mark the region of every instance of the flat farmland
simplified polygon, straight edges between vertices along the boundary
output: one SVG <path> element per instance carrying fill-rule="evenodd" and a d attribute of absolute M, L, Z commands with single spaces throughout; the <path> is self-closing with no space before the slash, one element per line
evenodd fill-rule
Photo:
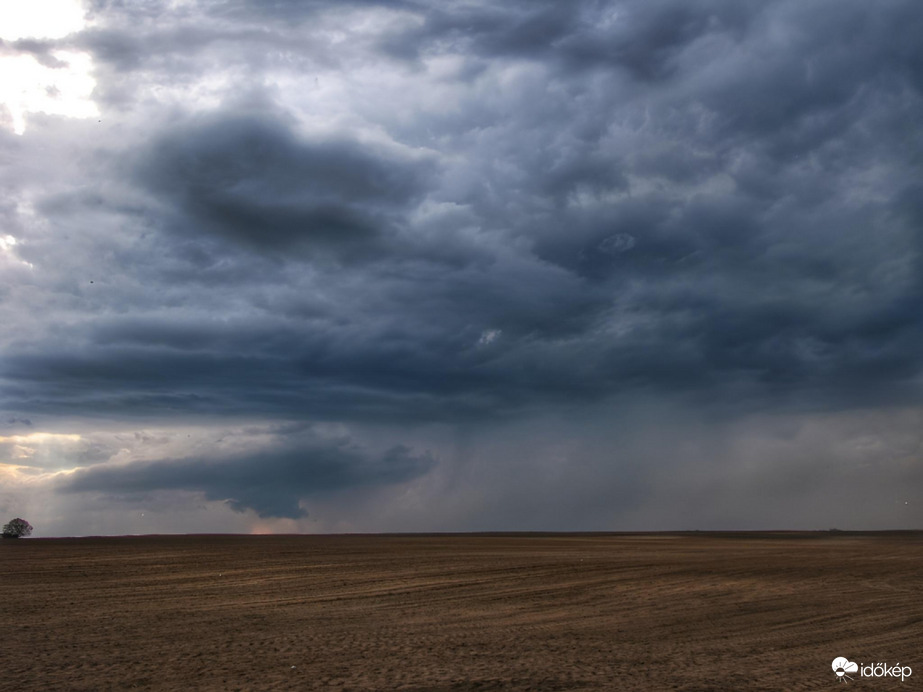
<path fill-rule="evenodd" d="M 831 661 L 839 655 L 856 662 L 910 665 L 915 672 L 908 680 L 853 678 L 852 689 L 923 689 L 923 533 L 693 533 L 669 534 L 497 534 L 283 536 L 165 536 L 0 541 L 0 690 L 812 690 L 837 689 Z"/>

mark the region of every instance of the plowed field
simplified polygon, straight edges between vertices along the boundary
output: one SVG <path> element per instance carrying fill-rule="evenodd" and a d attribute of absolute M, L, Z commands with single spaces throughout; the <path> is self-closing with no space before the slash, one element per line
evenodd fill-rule
<path fill-rule="evenodd" d="M 0 541 L 0 690 L 61 690 L 834 690 L 838 684 L 830 662 L 840 655 L 858 663 L 901 663 L 915 670 L 909 679 L 854 677 L 849 689 L 923 689 L 923 533 L 866 534 L 824 533 L 551 534 L 318 536 L 168 536 Z"/>

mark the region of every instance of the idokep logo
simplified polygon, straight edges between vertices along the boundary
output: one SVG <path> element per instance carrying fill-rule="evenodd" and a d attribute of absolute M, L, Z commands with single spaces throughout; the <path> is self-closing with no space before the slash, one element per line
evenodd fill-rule
<path fill-rule="evenodd" d="M 845 679 L 854 679 L 846 673 L 854 673 L 858 672 L 858 666 L 855 662 L 851 662 L 844 657 L 836 657 L 832 663 L 832 667 L 836 675 L 840 681 L 845 681 Z"/>
<path fill-rule="evenodd" d="M 840 682 L 854 679 L 848 673 L 859 673 L 861 677 L 872 677 L 876 678 L 887 677 L 900 678 L 902 682 L 913 673 L 910 666 L 903 666 L 899 663 L 893 666 L 886 663 L 860 664 L 850 661 L 844 657 L 836 657 L 832 663 L 832 669 Z"/>

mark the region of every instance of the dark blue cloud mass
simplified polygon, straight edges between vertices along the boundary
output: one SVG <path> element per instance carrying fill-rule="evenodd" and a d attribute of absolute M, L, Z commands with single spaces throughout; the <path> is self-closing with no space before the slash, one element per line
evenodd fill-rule
<path fill-rule="evenodd" d="M 313 440 L 302 435 L 283 444 L 261 449 L 258 453 L 138 462 L 125 466 L 97 466 L 81 471 L 66 480 L 63 486 L 65 493 L 86 492 L 103 493 L 126 500 L 161 490 L 181 490 L 199 492 L 208 500 L 224 501 L 237 511 L 253 510 L 261 517 L 281 517 L 298 518 L 308 514 L 301 504 L 301 499 L 369 486 L 384 485 L 410 480 L 424 473 L 432 466 L 433 460 L 428 454 L 416 454 L 404 446 L 396 446 L 375 457 L 348 440 Z"/>
<path fill-rule="evenodd" d="M 33 55 L 52 69 L 55 49 L 84 50 L 92 57 L 101 117 L 88 120 L 35 115 L 23 137 L 0 131 L 0 218 L 19 243 L 2 250 L 0 404 L 5 420 L 56 421 L 85 418 L 123 425 L 223 420 L 326 421 L 368 430 L 415 449 L 413 426 L 465 426 L 466 435 L 545 416 L 582 416 L 605 428 L 597 412 L 643 400 L 725 421 L 749 416 L 840 415 L 923 406 L 923 42 L 923 6 L 914 0 L 739 1 L 406 2 L 118 2 L 95 0 L 87 5 L 88 27 L 61 39 L 6 41 L 2 51 Z M 299 498 L 363 484 L 391 484 L 422 478 L 440 464 L 394 450 L 378 467 L 357 451 L 335 450 L 174 459 L 83 470 L 69 488 L 112 493 L 187 488 L 274 516 L 298 516 Z M 633 472 L 639 488 L 657 485 Z"/>

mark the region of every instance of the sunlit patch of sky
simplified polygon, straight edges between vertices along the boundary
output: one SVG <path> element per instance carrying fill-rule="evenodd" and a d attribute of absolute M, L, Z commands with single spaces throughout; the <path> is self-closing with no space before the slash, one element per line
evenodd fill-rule
<path fill-rule="evenodd" d="M 69 117 L 86 118 L 98 116 L 100 111 L 92 98 L 95 81 L 92 75 L 93 65 L 89 54 L 70 50 L 53 50 L 49 53 L 57 62 L 54 67 L 41 64 L 34 55 L 13 50 L 0 53 L 0 102 L 7 110 L 9 118 L 3 118 L 16 134 L 22 135 L 27 129 L 27 114 L 38 112 Z M 0 3 L 0 39 L 14 47 L 16 41 L 34 39 L 48 40 L 59 39 L 82 29 L 86 24 L 81 4 L 75 0 L 31 0 L 27 2 L 8 1 Z"/>

